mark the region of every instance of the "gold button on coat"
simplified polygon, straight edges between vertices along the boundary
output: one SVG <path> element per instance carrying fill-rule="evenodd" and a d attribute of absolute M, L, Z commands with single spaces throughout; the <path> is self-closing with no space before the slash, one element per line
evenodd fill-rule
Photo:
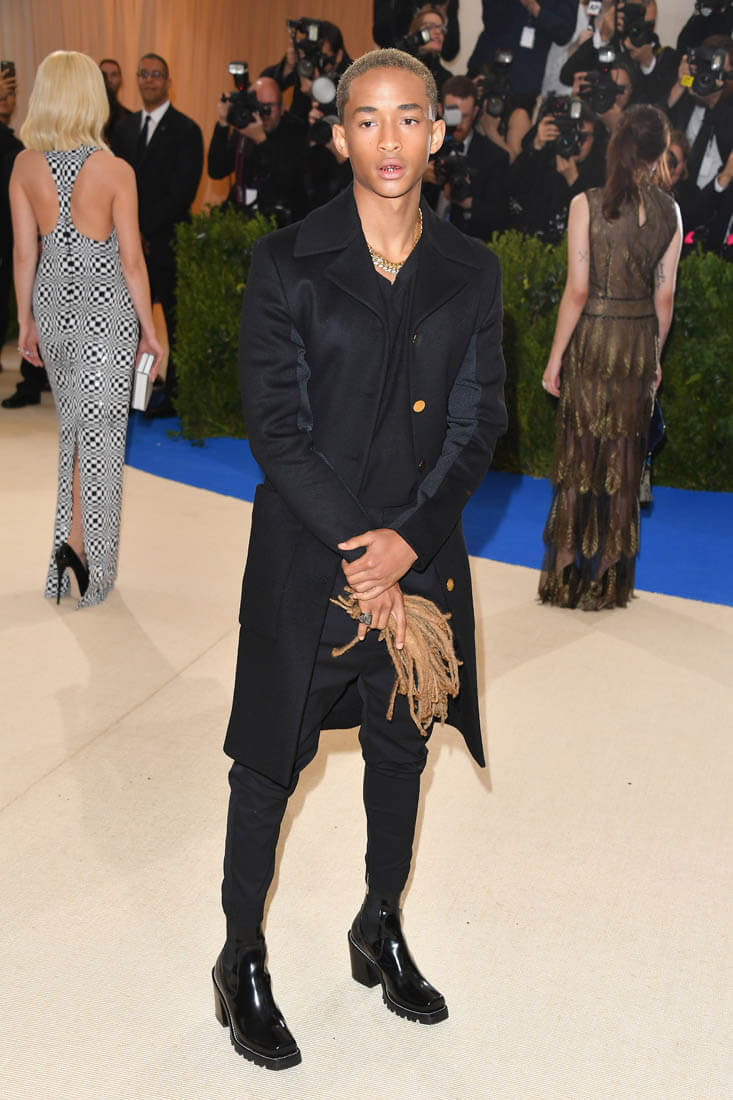
<path fill-rule="evenodd" d="M 446 588 L 448 592 L 453 591 L 455 584 L 453 578 L 448 578 L 446 582 Z"/>
<path fill-rule="evenodd" d="M 417 413 L 421 412 L 425 409 L 426 405 L 425 401 L 421 399 L 418 400 L 413 403 L 413 411 Z"/>

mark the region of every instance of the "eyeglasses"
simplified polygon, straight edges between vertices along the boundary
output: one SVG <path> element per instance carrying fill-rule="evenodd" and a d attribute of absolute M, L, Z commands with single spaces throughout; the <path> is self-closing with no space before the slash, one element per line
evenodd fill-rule
<path fill-rule="evenodd" d="M 445 36 L 447 29 L 444 24 L 427 23 L 429 24 L 423 24 L 422 29 L 427 29 L 432 32 L 436 31 L 442 35 Z"/>
<path fill-rule="evenodd" d="M 139 79 L 147 79 L 160 80 L 166 78 L 166 73 L 158 69 L 153 70 L 141 69 L 136 74 Z"/>

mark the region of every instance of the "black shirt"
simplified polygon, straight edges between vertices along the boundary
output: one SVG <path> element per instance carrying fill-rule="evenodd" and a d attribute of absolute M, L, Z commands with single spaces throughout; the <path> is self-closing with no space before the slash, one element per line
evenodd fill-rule
<path fill-rule="evenodd" d="M 401 507 L 413 503 L 416 495 L 418 473 L 413 444 L 408 365 L 411 348 L 410 337 L 416 276 L 421 250 L 421 240 L 413 250 L 392 284 L 375 269 L 373 277 L 377 280 L 382 306 L 382 318 L 386 326 L 388 339 L 388 359 L 375 427 L 360 498 L 367 508 L 378 509 Z M 381 523 L 383 518 L 377 514 L 374 521 Z"/>

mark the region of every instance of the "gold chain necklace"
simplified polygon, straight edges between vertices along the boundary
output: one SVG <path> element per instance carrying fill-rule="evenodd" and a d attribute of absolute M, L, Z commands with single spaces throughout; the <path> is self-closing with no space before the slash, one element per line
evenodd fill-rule
<path fill-rule="evenodd" d="M 415 235 L 410 251 L 403 261 L 396 263 L 389 260 L 374 250 L 367 241 L 367 247 L 372 261 L 375 267 L 381 269 L 389 274 L 396 275 L 402 268 L 417 244 L 421 236 L 423 223 L 422 216 L 422 211 L 418 207 L 418 217 Z"/>

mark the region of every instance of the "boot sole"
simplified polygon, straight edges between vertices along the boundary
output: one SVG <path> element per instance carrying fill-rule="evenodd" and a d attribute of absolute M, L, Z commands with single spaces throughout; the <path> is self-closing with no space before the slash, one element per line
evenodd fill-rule
<path fill-rule="evenodd" d="M 242 1043 L 235 1034 L 224 995 L 216 982 L 214 970 L 212 968 L 212 979 L 214 988 L 215 1006 L 215 1014 L 218 1021 L 222 1026 L 229 1029 L 230 1039 L 235 1051 L 246 1059 L 261 1067 L 276 1071 L 292 1067 L 302 1062 L 302 1057 L 299 1049 L 288 1055 L 280 1057 L 269 1057 L 253 1050 Z"/>
<path fill-rule="evenodd" d="M 381 983 L 383 1002 L 390 1011 L 402 1018 L 427 1025 L 438 1023 L 448 1018 L 449 1013 L 446 1005 L 432 1012 L 422 1012 L 409 1008 L 393 999 L 388 991 L 380 970 L 364 951 L 354 941 L 349 930 L 348 941 L 351 955 L 352 969 L 352 976 L 358 983 L 370 988 Z M 359 954 L 355 957 L 354 952 Z"/>

